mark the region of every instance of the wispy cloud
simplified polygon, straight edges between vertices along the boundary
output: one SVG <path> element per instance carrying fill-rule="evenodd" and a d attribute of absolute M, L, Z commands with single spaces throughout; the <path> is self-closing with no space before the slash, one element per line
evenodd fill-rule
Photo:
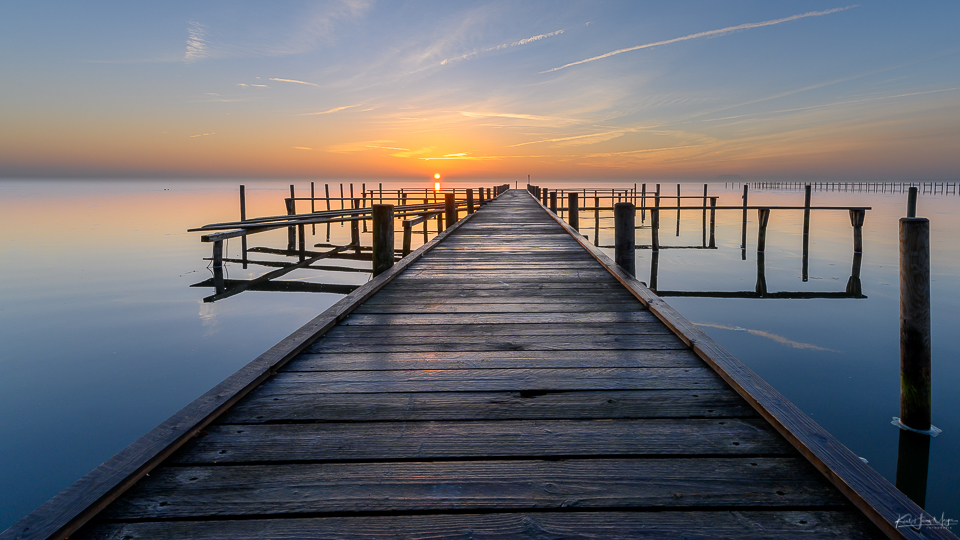
<path fill-rule="evenodd" d="M 313 83 L 299 80 L 280 78 L 270 78 L 269 80 L 273 81 L 282 82 L 293 83 L 318 87 L 320 85 Z"/>
<path fill-rule="evenodd" d="M 568 123 L 574 121 L 567 119 L 526 114 L 510 113 L 482 112 L 462 111 L 457 111 L 463 116 L 471 118 L 503 118 L 529 120 L 543 122 L 552 122 L 550 123 L 561 122 Z"/>
<path fill-rule="evenodd" d="M 214 132 L 208 132 L 210 133 L 206 133 L 191 135 L 188 137 L 193 138 L 208 136 L 213 135 L 216 133 Z"/>
<path fill-rule="evenodd" d="M 775 25 L 809 17 L 822 16 L 839 12 L 858 7 L 858 4 L 844 7 L 820 11 L 814 11 L 782 18 L 754 23 L 749 23 L 696 33 L 674 38 L 616 50 L 607 53 L 546 70 L 539 73 L 548 73 L 558 71 L 570 67 L 587 63 L 632 51 L 671 44 L 684 41 L 709 37 L 715 37 L 739 31 Z"/>
<path fill-rule="evenodd" d="M 356 104 L 354 105 L 350 105 L 337 107 L 327 110 L 318 112 L 306 113 L 302 114 L 302 116 L 317 115 L 322 115 L 329 114 L 356 107 L 360 106 L 360 104 Z"/>
<path fill-rule="evenodd" d="M 313 150 L 313 148 L 307 147 L 298 146 L 294 146 L 293 149 L 300 150 L 304 150 L 309 151 Z"/>
<path fill-rule="evenodd" d="M 256 84 L 238 83 L 237 86 L 244 87 L 269 88 L 268 87 L 270 86 L 261 84 Z"/>
<path fill-rule="evenodd" d="M 769 339 L 792 348 L 801 349 L 822 351 L 831 352 L 841 352 L 834 350 L 821 347 L 811 344 L 794 341 L 779 335 L 759 330 L 749 329 L 738 327 L 731 327 L 717 324 L 701 323 L 694 323 L 698 326 L 733 331 L 739 331 L 746 332 L 750 334 Z"/>
<path fill-rule="evenodd" d="M 477 56 L 482 53 L 500 50 L 524 45 L 547 38 L 559 35 L 564 33 L 565 29 L 560 29 L 555 31 L 518 40 L 508 44 L 504 43 L 499 45 L 487 47 L 457 56 L 445 59 L 440 62 L 440 65 L 445 65 L 451 62 L 465 60 Z"/>
<path fill-rule="evenodd" d="M 467 153 L 455 153 L 441 156 L 442 157 L 422 157 L 418 159 L 429 161 L 434 160 L 492 160 L 501 159 L 501 156 L 472 156 Z"/>
<path fill-rule="evenodd" d="M 205 58 L 207 57 L 207 48 L 206 31 L 204 25 L 194 21 L 188 21 L 188 38 L 186 42 L 186 49 L 184 57 L 184 61 L 193 61 Z"/>

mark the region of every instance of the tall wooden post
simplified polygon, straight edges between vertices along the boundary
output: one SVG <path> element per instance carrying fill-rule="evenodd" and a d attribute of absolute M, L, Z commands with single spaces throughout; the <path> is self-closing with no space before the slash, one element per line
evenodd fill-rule
<path fill-rule="evenodd" d="M 296 235 L 295 230 L 293 226 L 288 226 L 288 250 L 292 251 L 294 248 L 296 240 Z M 293 198 L 286 198 L 285 201 L 287 211 L 287 215 L 295 215 L 295 209 L 294 202 L 295 202 Z"/>
<path fill-rule="evenodd" d="M 458 214 L 453 193 L 446 193 L 444 196 L 444 205 L 446 217 L 446 228 L 452 227 L 451 226 L 458 221 Z"/>
<path fill-rule="evenodd" d="M 657 252 L 659 251 L 659 215 L 660 197 L 658 192 L 654 198 L 654 206 L 651 210 L 651 229 L 652 251 Z"/>
<path fill-rule="evenodd" d="M 554 190 L 550 192 L 550 210 L 555 214 L 557 214 L 557 192 L 558 191 Z"/>
<path fill-rule="evenodd" d="M 484 189 L 485 188 L 481 187 L 478 190 L 478 207 L 482 207 L 485 203 L 484 193 Z"/>
<path fill-rule="evenodd" d="M 907 215 L 908 218 L 916 217 L 917 197 L 917 187 L 910 187 L 908 192 Z"/>
<path fill-rule="evenodd" d="M 310 188 L 311 208 L 311 213 L 315 212 L 315 184 L 312 180 L 310 183 Z"/>
<path fill-rule="evenodd" d="M 811 194 L 811 185 L 807 184 L 805 187 L 804 214 L 803 223 L 803 234 L 808 236 L 809 232 L 810 218 Z"/>
<path fill-rule="evenodd" d="M 715 238 L 715 216 L 717 200 L 717 197 L 710 197 L 710 229 L 709 246 L 711 249 L 716 247 Z"/>
<path fill-rule="evenodd" d="M 466 193 L 467 209 L 467 213 L 470 214 L 474 213 L 475 209 L 474 204 L 473 188 L 467 188 Z"/>
<path fill-rule="evenodd" d="M 907 427 L 921 431 L 931 430 L 931 354 L 930 329 L 929 245 L 929 220 L 925 218 L 900 218 L 900 332 L 901 354 L 901 411 L 900 422 Z"/>
<path fill-rule="evenodd" d="M 852 225 L 854 229 L 854 253 L 862 253 L 863 249 L 862 242 L 862 228 L 864 221 L 866 211 L 862 209 L 857 210 L 850 210 L 849 213 Z"/>
<path fill-rule="evenodd" d="M 571 227 L 576 230 L 579 230 L 579 204 L 578 193 L 572 192 L 568 194 L 568 222 Z"/>
<path fill-rule="evenodd" d="M 742 236 L 741 249 L 744 250 L 746 249 L 746 238 L 747 218 L 748 196 L 748 185 L 744 184 L 743 188 L 742 203 Z"/>
<path fill-rule="evenodd" d="M 359 219 L 353 219 L 351 222 L 351 244 L 355 246 L 359 254 L 360 243 Z M 359 209 L 360 205 L 360 199 L 352 199 L 354 209 Z M 361 216 L 354 216 L 355 218 L 359 218 Z"/>
<path fill-rule="evenodd" d="M 412 238 L 412 226 L 409 220 L 404 220 L 402 223 L 403 232 L 402 243 L 402 256 L 404 257 L 408 255 L 411 250 Z"/>
<path fill-rule="evenodd" d="M 240 221 L 246 221 L 245 198 L 245 186 L 240 184 L 240 191 L 239 195 L 240 201 Z M 245 233 L 241 238 L 241 250 L 242 268 L 247 270 L 247 239 Z"/>
<path fill-rule="evenodd" d="M 636 272 L 635 263 L 635 221 L 636 207 L 630 203 L 616 203 L 614 207 L 615 235 L 615 263 L 631 275 L 635 276 Z"/>
<path fill-rule="evenodd" d="M 373 247 L 373 275 L 374 277 L 394 266 L 394 228 L 393 205 L 384 205 L 376 204 L 372 206 Z"/>
<path fill-rule="evenodd" d="M 641 215 L 641 222 L 645 221 L 646 208 L 645 207 L 646 189 L 646 185 L 644 182 L 641 186 L 641 195 L 640 199 Z"/>
<path fill-rule="evenodd" d="M 766 230 L 770 214 L 770 209 L 766 208 L 759 208 L 758 213 L 759 228 L 758 235 L 758 242 L 757 249 L 758 253 L 763 253 L 765 250 L 765 246 Z"/>

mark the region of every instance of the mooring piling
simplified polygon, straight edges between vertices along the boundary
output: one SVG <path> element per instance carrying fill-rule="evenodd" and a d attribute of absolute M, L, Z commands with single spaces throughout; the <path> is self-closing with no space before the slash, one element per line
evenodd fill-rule
<path fill-rule="evenodd" d="M 614 206 L 615 236 L 615 263 L 631 275 L 636 275 L 635 258 L 635 235 L 636 235 L 635 224 L 636 207 L 631 203 L 616 203 Z"/>
<path fill-rule="evenodd" d="M 374 277 L 391 268 L 394 263 L 394 209 L 393 205 L 374 204 L 372 208 L 372 224 L 373 230 L 372 253 L 372 272 Z"/>
<path fill-rule="evenodd" d="M 931 431 L 931 353 L 930 328 L 929 244 L 929 220 L 925 218 L 908 217 L 900 219 L 900 315 L 901 375 L 900 423 L 914 430 L 926 432 Z"/>
<path fill-rule="evenodd" d="M 568 216 L 567 220 L 571 227 L 579 231 L 579 204 L 578 193 L 574 192 L 568 193 Z"/>

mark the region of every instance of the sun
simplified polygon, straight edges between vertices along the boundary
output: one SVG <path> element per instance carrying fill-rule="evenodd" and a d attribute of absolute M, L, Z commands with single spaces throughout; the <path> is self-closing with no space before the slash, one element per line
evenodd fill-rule
<path fill-rule="evenodd" d="M 434 176 L 435 179 L 439 180 L 441 175 L 439 173 L 435 173 Z"/>

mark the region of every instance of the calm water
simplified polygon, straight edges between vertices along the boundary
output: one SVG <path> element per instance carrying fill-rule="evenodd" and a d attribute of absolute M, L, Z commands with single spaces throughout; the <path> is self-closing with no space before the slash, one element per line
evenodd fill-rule
<path fill-rule="evenodd" d="M 213 288 L 190 286 L 210 279 L 209 249 L 189 227 L 237 219 L 237 184 L 246 183 L 248 216 L 283 214 L 289 181 L 6 181 L 0 181 L 0 365 L 0 423 L 5 434 L 0 441 L 0 530 L 8 526 L 341 298 L 327 293 L 249 291 L 215 303 L 203 303 Z M 864 298 L 790 300 L 671 297 L 666 299 L 888 478 L 895 478 L 898 433 L 889 420 L 898 414 L 899 372 L 897 219 L 903 214 L 905 194 L 813 192 L 814 205 L 872 205 L 865 219 L 861 279 Z M 945 431 L 931 443 L 926 509 L 937 516 L 960 517 L 960 438 L 960 366 L 960 337 L 952 330 L 960 319 L 960 247 L 955 240 L 960 230 L 960 196 L 921 195 L 918 214 L 931 218 L 934 424 Z M 852 267 L 852 229 L 846 212 L 813 212 L 807 282 L 801 280 L 802 212 L 773 211 L 769 224 L 764 269 L 768 291 L 844 292 Z M 716 292 L 754 291 L 757 279 L 756 212 L 751 212 L 745 261 L 740 256 L 740 211 L 720 211 L 717 215 L 717 249 L 662 249 L 656 275 L 660 291 Z M 661 213 L 662 246 L 700 246 L 702 241 L 701 212 L 684 213 L 676 235 L 676 212 Z M 300 269 L 287 274 L 282 280 L 345 284 L 363 284 L 369 274 Z M 803 190 L 753 190 L 750 204 L 801 205 Z M 286 247 L 285 230 L 252 235 L 249 246 Z M 229 279 L 250 279 L 275 268 L 227 264 Z M 710 185 L 720 204 L 739 205 L 740 191 L 720 184 Z M 650 282 L 651 252 L 640 249 L 637 260 L 638 278 Z M 612 219 L 601 215 L 599 245 L 612 245 Z M 348 243 L 349 227 L 331 226 L 330 243 Z M 593 212 L 581 215 L 581 229 L 594 240 Z M 326 226 L 318 226 L 310 243 L 328 242 Z M 251 260 L 285 261 L 277 254 L 250 253 Z M 684 195 L 702 193 L 702 184 L 684 185 Z M 227 245 L 227 257 L 239 256 L 238 239 Z M 638 244 L 649 244 L 649 229 L 638 229 Z M 309 182 L 296 182 L 299 196 L 308 194 Z M 676 194 L 676 184 L 663 184 L 664 194 Z M 384 183 L 384 188 L 410 186 L 410 182 Z M 581 186 L 585 183 L 541 184 L 548 187 Z"/>

